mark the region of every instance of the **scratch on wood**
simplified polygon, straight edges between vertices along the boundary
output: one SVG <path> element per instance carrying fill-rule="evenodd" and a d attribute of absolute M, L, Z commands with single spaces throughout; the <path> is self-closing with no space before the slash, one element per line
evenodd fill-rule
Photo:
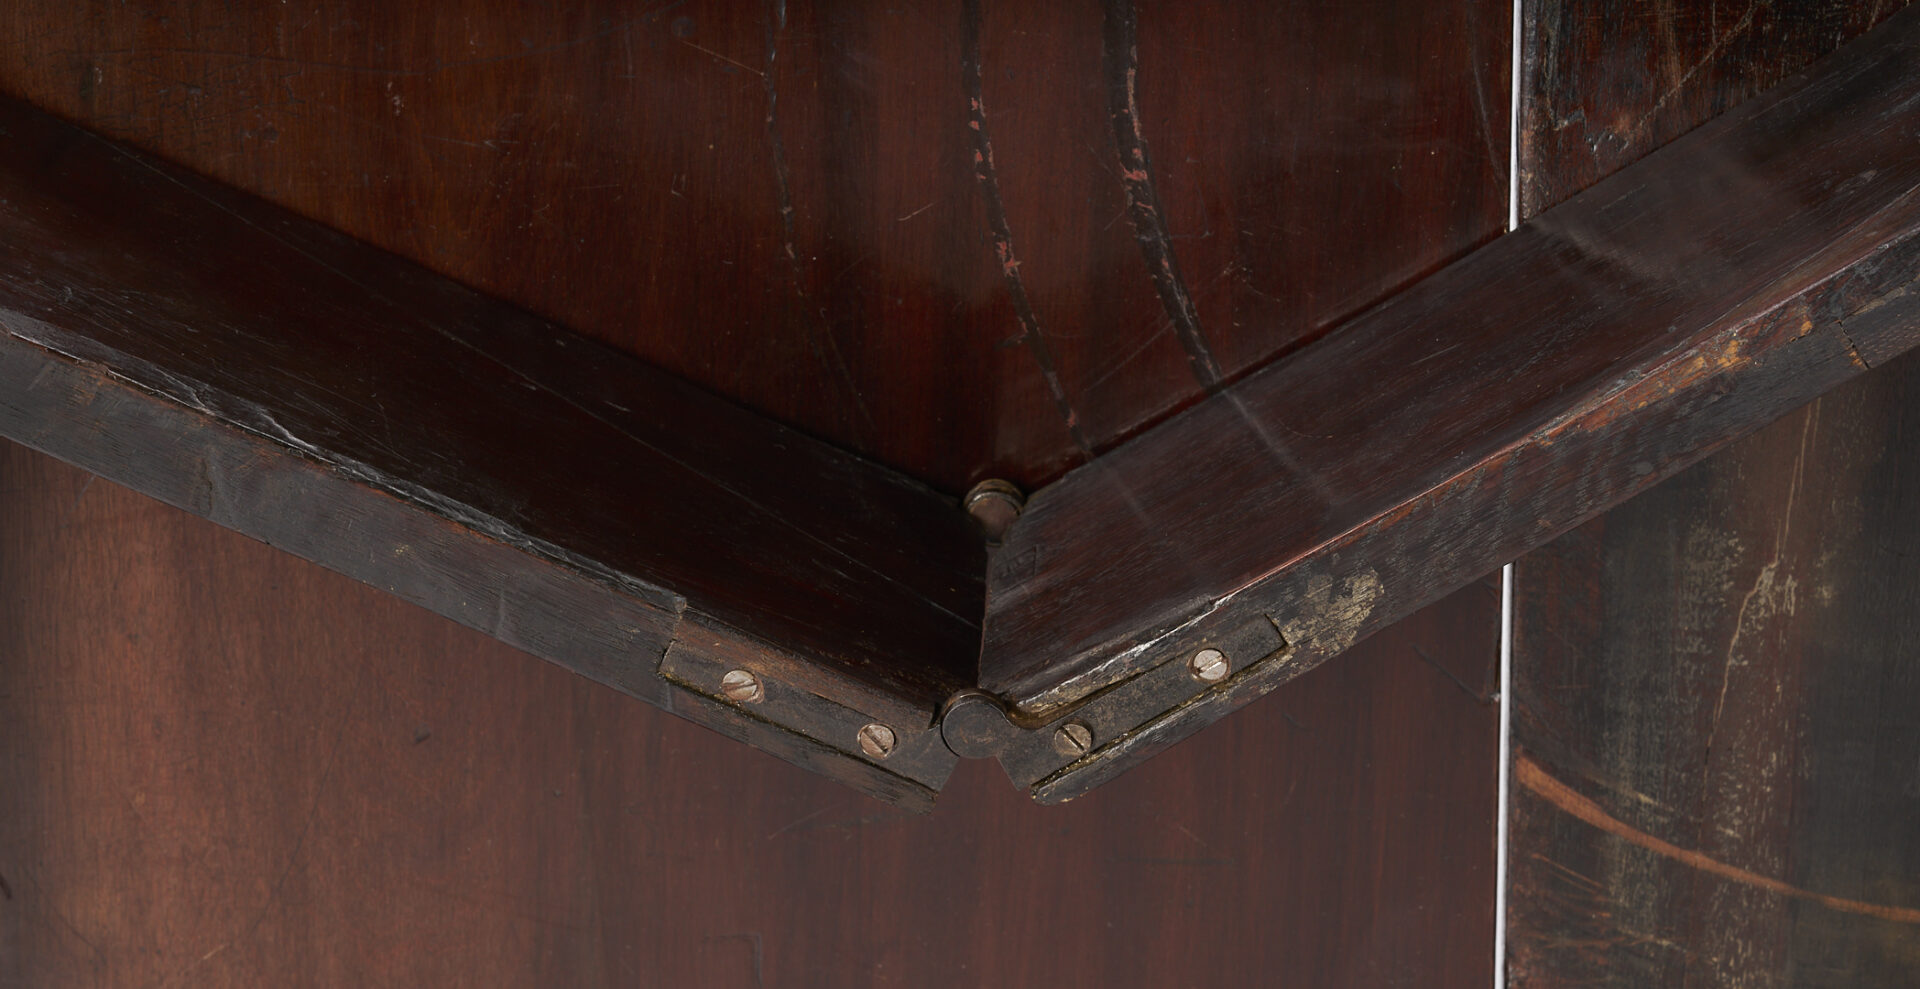
<path fill-rule="evenodd" d="M 203 964 L 224 951 L 231 945 L 231 941 L 223 942 L 200 956 L 186 966 L 165 979 L 156 989 L 163 989 L 178 982 Z"/>
<path fill-rule="evenodd" d="M 962 9 L 962 81 L 969 100 L 969 127 L 973 134 L 975 172 L 984 200 L 991 239 L 1022 332 L 1020 338 L 1035 361 L 1074 444 L 1089 457 L 1093 450 L 1079 423 L 1059 377 L 1054 358 L 1040 330 L 1039 323 L 1024 286 L 1004 203 L 1000 194 L 984 104 L 980 52 L 981 0 L 965 0 Z"/>
<path fill-rule="evenodd" d="M 1496 140 L 1494 127 L 1489 109 L 1484 78 L 1486 68 L 1478 48 L 1478 32 L 1467 32 L 1467 52 L 1468 60 L 1467 73 L 1473 82 L 1476 111 L 1482 136 L 1487 148 L 1488 160 L 1494 167 L 1504 187 L 1507 177 L 1508 157 L 1501 146 L 1505 140 Z M 1511 53 L 1514 58 L 1519 53 Z"/>
<path fill-rule="evenodd" d="M 1727 33 L 1714 40 L 1708 50 L 1687 70 L 1667 88 L 1649 109 L 1638 118 L 1622 138 L 1629 148 L 1640 137 L 1645 135 L 1654 117 L 1664 109 L 1673 98 L 1686 90 L 1693 77 L 1717 58 L 1730 42 L 1743 35 L 1751 27 L 1760 4 L 1756 2 L 1749 5 L 1741 18 Z M 1670 57 L 1677 54 L 1675 43 L 1670 38 L 1667 43 Z"/>
<path fill-rule="evenodd" d="M 1218 387 L 1223 377 L 1199 324 L 1198 315 L 1177 264 L 1168 227 L 1157 200 L 1148 149 L 1141 130 L 1137 96 L 1137 65 L 1136 12 L 1132 0 L 1107 0 L 1103 58 L 1122 183 L 1129 205 L 1130 215 L 1147 269 L 1187 356 L 1193 375 L 1209 391 Z"/>
<path fill-rule="evenodd" d="M 1542 864 L 1561 876 L 1563 880 L 1584 888 L 1594 893 L 1603 893 L 1607 890 L 1604 884 L 1566 865 L 1538 852 L 1529 853 L 1529 858 Z"/>
<path fill-rule="evenodd" d="M 90 488 L 93 481 L 97 479 L 97 475 L 89 473 L 77 494 L 67 508 L 65 514 L 70 514 L 75 511 Z M 0 880 L 0 892 L 6 892 L 4 880 Z"/>
<path fill-rule="evenodd" d="M 1735 666 L 1746 665 L 1741 646 L 1748 636 L 1760 630 L 1778 614 L 1793 615 L 1796 609 L 1797 581 L 1790 573 L 1783 581 L 1777 577 L 1786 547 L 1798 491 L 1803 481 L 1809 445 L 1820 409 L 1817 401 L 1810 405 L 1803 419 L 1803 431 L 1789 482 L 1779 530 L 1775 538 L 1773 555 L 1763 566 L 1753 585 L 1743 598 L 1736 614 L 1735 625 L 1724 654 L 1723 678 L 1709 724 L 1704 750 L 1711 757 Z"/>
<path fill-rule="evenodd" d="M 1520 753 L 1515 757 L 1514 776 L 1519 783 L 1554 806 L 1589 825 L 1630 843 L 1697 870 L 1785 897 L 1817 903 L 1835 911 L 1864 915 L 1901 923 L 1920 924 L 1920 910 L 1869 903 L 1808 891 L 1771 877 L 1764 876 L 1718 861 L 1698 852 L 1677 846 L 1632 827 L 1611 816 L 1603 808 L 1555 778 L 1526 753 Z"/>
<path fill-rule="evenodd" d="M 1445 666 L 1431 657 L 1427 652 L 1416 645 L 1412 650 L 1415 656 L 1440 674 L 1465 694 L 1477 702 L 1484 704 L 1491 702 L 1487 697 L 1483 696 L 1467 684 L 1458 676 Z"/>
<path fill-rule="evenodd" d="M 766 98 L 765 124 L 774 174 L 783 241 L 783 252 L 788 268 L 792 291 L 804 310 L 813 311 L 804 287 L 804 270 L 796 252 L 795 214 L 791 191 L 791 172 L 778 126 L 777 58 L 787 22 L 786 0 L 769 0 L 767 34 L 764 71 L 760 73 Z M 815 356 L 830 366 L 850 395 L 870 438 L 877 427 L 839 347 L 831 322 L 822 312 L 818 334 L 813 335 Z M 816 344 L 823 339 L 827 351 L 822 353 Z"/>

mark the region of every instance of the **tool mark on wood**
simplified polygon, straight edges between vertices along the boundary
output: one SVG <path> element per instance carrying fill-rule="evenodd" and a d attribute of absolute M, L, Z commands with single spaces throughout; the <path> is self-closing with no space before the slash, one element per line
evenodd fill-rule
<path fill-rule="evenodd" d="M 1166 220 L 1157 200 L 1147 145 L 1141 131 L 1137 94 L 1137 16 L 1132 0 L 1107 0 L 1105 7 L 1103 58 L 1121 182 L 1127 197 L 1130 215 L 1148 272 L 1187 356 L 1196 381 L 1211 391 L 1221 384 L 1222 374 L 1201 330 L 1196 309 L 1179 270 Z"/>
<path fill-rule="evenodd" d="M 1555 778 L 1530 756 L 1522 753 L 1516 755 L 1514 768 L 1516 780 L 1526 788 L 1568 814 L 1600 830 L 1666 858 L 1727 880 L 1765 890 L 1781 896 L 1817 903 L 1835 911 L 1864 915 L 1901 923 L 1920 924 L 1920 910 L 1858 901 L 1805 890 L 1782 881 L 1724 863 L 1698 852 L 1680 847 L 1639 830 L 1613 817 L 1603 808 Z"/>
<path fill-rule="evenodd" d="M 1054 358 L 1040 330 L 1039 323 L 1021 278 L 1013 237 L 998 185 L 984 103 L 980 52 L 981 0 L 965 0 L 962 6 L 962 64 L 963 86 L 969 101 L 969 128 L 973 132 L 975 173 L 983 197 L 991 240 L 1022 332 L 1020 338 L 1035 361 L 1075 446 L 1086 456 L 1092 457 L 1092 446 L 1082 430 L 1059 377 Z"/>
<path fill-rule="evenodd" d="M 1478 43 L 1478 31 L 1470 31 L 1466 33 L 1467 75 L 1473 82 L 1474 104 L 1489 161 L 1494 167 L 1503 187 L 1508 183 L 1507 169 L 1509 165 L 1508 156 L 1502 147 L 1504 140 L 1497 140 L 1487 97 L 1484 76 L 1484 67 Z M 1518 52 L 1511 52 L 1508 58 L 1518 58 Z M 1504 133 L 1499 135 L 1502 139 L 1506 137 Z"/>
<path fill-rule="evenodd" d="M 1452 671 L 1429 655 L 1426 651 L 1415 645 L 1412 650 L 1415 656 L 1449 681 L 1462 692 L 1478 703 L 1483 704 L 1491 703 L 1490 699 L 1474 689 Z"/>

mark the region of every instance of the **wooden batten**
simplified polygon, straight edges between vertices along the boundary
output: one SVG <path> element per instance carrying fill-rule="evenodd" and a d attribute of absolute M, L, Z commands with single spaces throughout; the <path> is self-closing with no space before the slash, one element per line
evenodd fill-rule
<path fill-rule="evenodd" d="M 980 614 L 981 542 L 951 498 L 705 393 L 667 374 L 285 211 L 104 141 L 16 102 L 0 103 L 0 343 L 0 430 L 21 442 L 394 593 L 633 694 L 890 797 L 923 803 L 953 765 L 933 728 L 941 701 L 973 677 Z M 902 754 L 875 761 L 858 748 L 864 719 L 819 739 L 765 717 L 767 705 L 702 704 L 675 692 L 718 698 L 719 683 L 658 674 L 671 645 L 680 656 L 721 654 L 768 680 L 768 692 L 841 712 L 883 709 Z"/>
<path fill-rule="evenodd" d="M 1909 10 L 1823 63 L 1706 125 L 1368 312 L 1308 349 L 1241 380 L 1035 495 L 991 564 L 981 683 L 1030 723 L 1099 716 L 1137 683 L 1263 621 L 1284 641 L 1230 657 L 1234 675 L 1213 685 L 1170 676 L 1152 715 L 1097 741 L 1086 754 L 1029 758 L 1015 777 L 1046 798 L 1068 798 L 1346 648 L 1361 637 L 1665 478 L 1724 444 L 1920 341 L 1920 164 L 1911 140 L 1920 127 L 1920 11 Z"/>
<path fill-rule="evenodd" d="M 1402 617 L 1920 341 L 1920 155 L 1920 11 L 1908 11 L 1805 75 L 1745 104 L 1267 367 L 1223 383 L 1212 358 L 1192 360 L 1210 395 L 1036 492 L 992 554 L 953 494 L 824 443 L 426 269 L 10 101 L 0 106 L 0 433 L 368 583 L 801 765 L 910 806 L 927 807 L 964 750 L 999 757 L 1015 781 L 1045 801 L 1073 797 Z M 1170 234 L 1148 227 L 1142 242 L 1175 301 Z M 1150 182 L 1127 190 L 1137 216 L 1154 214 Z M 963 704 L 971 721 L 964 744 L 942 719 Z"/>

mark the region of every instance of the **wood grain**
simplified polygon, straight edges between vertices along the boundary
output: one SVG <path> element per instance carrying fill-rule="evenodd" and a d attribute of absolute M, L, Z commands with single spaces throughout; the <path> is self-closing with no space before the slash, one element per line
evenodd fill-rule
<path fill-rule="evenodd" d="M 1263 20 L 1186 46 L 1178 7 L 1061 6 L 1041 30 L 1008 9 L 969 4 L 938 27 L 929 12 L 855 5 L 593 18 L 525 35 L 502 53 L 511 13 L 471 8 L 453 32 L 445 10 L 410 18 L 342 5 L 332 28 L 263 12 L 244 19 L 175 17 L 136 7 L 28 27 L 47 10 L 15 10 L 22 58 L 13 84 L 33 98 L 536 308 L 554 309 L 522 283 L 454 258 L 469 241 L 412 223 L 450 208 L 451 178 L 423 205 L 415 173 L 376 189 L 368 169 L 445 175 L 449 145 L 498 154 L 466 176 L 493 198 L 623 190 L 588 166 L 560 179 L 535 144 L 582 168 L 555 126 L 578 127 L 581 93 L 593 93 L 606 135 L 638 132 L 617 165 L 625 176 L 666 180 L 661 201 L 625 212 L 656 234 L 693 226 L 689 237 L 656 237 L 646 253 L 647 291 L 614 330 L 597 327 L 590 305 L 583 328 L 881 458 L 914 430 L 952 418 L 990 434 L 1017 479 L 1046 476 L 1326 326 L 1312 299 L 1288 320 L 1233 334 L 1216 361 L 1201 322 L 1285 297 L 1276 286 L 1316 242 L 1282 235 L 1274 203 L 1301 190 L 1274 180 L 1280 144 L 1271 135 L 1330 119 L 1309 81 L 1277 103 L 1271 53 L 1303 43 Z M 499 521 L 480 536 L 535 547 L 615 582 L 634 577 L 657 597 L 624 624 L 642 632 L 576 642 L 567 616 L 533 609 L 526 616 L 489 568 L 469 559 L 428 562 L 455 594 L 389 572 L 413 561 L 383 559 L 391 533 L 351 531 L 355 510 L 301 495 L 303 476 L 269 491 L 191 495 L 195 458 L 127 463 L 166 445 L 126 444 L 105 418 L 75 409 L 100 383 L 77 376 L 57 390 L 26 389 L 14 434 L 482 626 L 691 715 L 752 735 L 737 713 L 643 682 L 645 660 L 694 689 L 740 655 L 816 676 L 831 716 L 779 720 L 828 750 L 788 748 L 790 758 L 833 765 L 843 720 L 911 723 L 917 742 L 943 698 L 973 681 L 978 554 L 945 508 L 797 435 L 712 436 L 714 416 L 752 434 L 730 413 L 687 413 L 675 400 L 633 413 L 628 392 L 686 390 L 636 370 L 608 374 L 602 355 L 571 356 L 557 328 L 521 317 L 151 161 L 137 166 L 15 114 L 23 145 L 14 309 L 59 331 L 14 334 L 188 406 L 233 406 L 214 417 L 335 464 L 368 464 L 391 492 L 439 504 L 443 515 Z M 1497 20 L 1470 6 L 1422 6 L 1415 20 L 1330 23 L 1296 63 L 1313 79 L 1346 75 L 1365 112 L 1409 129 L 1411 145 L 1493 124 L 1483 98 L 1504 37 Z M 1377 205 L 1410 233 L 1401 251 L 1366 249 L 1316 280 L 1370 294 L 1485 237 L 1497 215 L 1491 144 L 1443 157 L 1328 155 L 1330 172 L 1302 166 L 1300 180 L 1393 191 L 1349 199 L 1345 191 L 1299 201 Z M 1021 367 L 980 384 L 980 365 L 939 350 L 973 346 L 981 321 L 907 311 L 911 345 L 848 357 L 910 295 L 954 284 L 952 252 L 986 240 L 1020 335 Z M 898 229 L 944 199 L 890 217 L 874 191 L 902 177 L 939 184 L 946 159 L 911 134 L 922 119 L 968 140 L 973 184 L 905 236 Z M 536 206 L 500 254 L 524 252 L 543 272 L 585 269 L 576 245 L 604 239 L 611 268 L 632 229 L 602 230 Z M 1089 381 L 1087 359 L 1117 322 L 1075 306 L 1146 303 L 1193 380 L 1168 385 L 1154 355 L 1139 347 Z M 1232 249 L 1194 248 L 1243 284 L 1188 287 L 1176 259 L 1183 196 L 1231 202 Z M 539 139 L 449 137 L 495 111 L 479 89 L 449 103 L 437 94 L 460 78 L 553 101 Z M 1044 267 L 1016 244 L 1038 231 L 1054 245 L 1066 206 L 1060 187 L 1128 205 L 1131 228 L 1060 242 Z M 1204 75 L 1208 113 L 1233 111 L 1247 140 L 1210 149 L 1169 82 Z M 915 401 L 939 397 L 916 379 L 934 365 L 973 411 L 953 418 L 942 407 L 885 408 L 879 430 L 868 402 L 903 386 Z M 336 165 L 364 179 L 351 207 L 287 179 L 285 152 L 324 177 Z M 204 99 L 275 93 L 271 107 L 255 101 L 237 132 L 206 139 Z M 1023 388 L 1040 381 L 1068 444 L 1033 423 Z M 935 73 L 954 72 L 967 112 L 930 113 Z M 710 185 L 689 194 L 688 143 L 707 137 Z M 332 76 L 353 90 L 308 117 L 307 86 Z M 700 323 L 702 344 L 717 347 L 698 369 L 679 364 L 688 321 Z M 758 312 L 752 334 L 726 309 L 692 309 L 685 291 Z M 62 51 L 87 63 L 76 92 L 41 52 Z M 529 74 L 554 61 L 595 74 L 593 86 Z M 922 464 L 935 481 L 971 479 L 979 462 Z M 223 471 L 272 457 L 271 444 L 207 461 Z M 621 45 L 625 72 L 613 83 L 590 53 Z M 944 776 L 941 757 L 906 774 L 922 789 Z M 1059 91 L 1056 79 L 1081 80 L 1082 101 L 1030 99 Z M 16 377 L 41 381 L 43 355 L 23 350 Z M 73 242 L 98 254 L 32 270 Z M 116 302 L 139 302 L 99 327 L 87 315 Z M 76 439 L 40 428 L 57 405 Z M 621 611 L 621 602 L 570 603 L 566 612 Z M 1101 244 L 1140 259 L 1108 269 Z M 179 104 L 175 72 L 202 73 Z M 869 387 L 874 359 L 889 361 L 884 387 Z M 1409 202 L 1446 200 L 1407 224 Z M 423 163 L 341 119 L 410 147 Z"/>
<path fill-rule="evenodd" d="M 1920 535 L 1911 520 L 1917 480 L 1912 469 L 1920 364 L 1903 357 L 1518 563 L 1515 743 L 1544 784 L 1516 788 L 1510 964 L 1516 986 L 1754 984 L 1898 986 L 1920 976 L 1920 893 L 1912 865 L 1920 851 L 1910 822 L 1920 810 L 1911 768 L 1920 763 L 1920 738 L 1906 714 L 1920 698 L 1913 670 L 1915 571 L 1906 561 Z M 1618 826 L 1597 825 L 1577 812 L 1586 800 Z"/>
<path fill-rule="evenodd" d="M 1101 3 L 702 3 L 646 7 L 602 0 L 556 13 L 502 0 L 404 5 L 348 0 L 300 7 L 193 2 L 86 5 L 20 0 L 0 12 L 0 90 L 276 202 L 620 348 L 786 422 L 907 471 L 954 495 L 988 475 L 1036 488 L 1080 460 L 1008 294 L 974 168 L 963 20 L 977 18 L 980 80 L 1004 202 L 1034 315 L 1089 444 L 1099 450 L 1200 395 L 1128 223 L 1103 61 L 1107 12 Z M 1277 19 L 1256 3 L 1139 5 L 1137 115 L 1153 159 L 1167 238 L 1183 263 L 1199 324 L 1230 375 L 1281 352 L 1493 234 L 1504 214 L 1508 11 L 1482 4 L 1400 2 L 1356 18 L 1347 4 L 1318 0 Z"/>
<path fill-rule="evenodd" d="M 955 504 L 913 481 L 726 403 L 673 377 L 269 205 L 137 156 L 10 100 L 0 105 L 0 246 L 0 432 L 435 609 L 689 717 L 727 722 L 799 759 L 924 801 L 953 763 L 931 727 L 941 702 L 973 679 L 984 554 L 979 537 Z M 712 698 L 726 669 L 691 674 L 679 652 L 747 668 L 834 711 L 824 733 L 779 715 L 774 703 L 738 712 L 675 696 L 655 669 Z M 870 767 L 853 738 L 871 720 L 901 732 L 901 757 Z M 755 717 L 797 734 L 787 746 Z"/>
<path fill-rule="evenodd" d="M 1912 578 L 1913 414 L 1920 367 L 1909 355 L 1872 372 L 1525 558 L 1516 565 L 1515 684 L 1517 762 L 1512 838 L 1509 984 L 1528 987 L 1690 985 L 1906 986 L 1920 976 L 1912 772 L 1920 742 L 1902 711 L 1914 704 Z M 1526 201 L 1535 207 L 1573 191 L 1837 46 L 1898 4 L 1538 4 L 1529 11 Z M 1598 13 L 1619 29 L 1603 46 L 1577 27 Z"/>
<path fill-rule="evenodd" d="M 1521 114 L 1521 215 L 1529 217 L 1587 188 L 1614 172 L 1804 69 L 1907 5 L 1897 0 L 1770 0 L 1760 3 L 1719 0 L 1674 4 L 1648 0 L 1528 0 L 1523 6 L 1523 102 Z"/>
<path fill-rule="evenodd" d="M 1493 595 L 1472 587 L 1360 645 L 1355 655 L 1068 807 L 1037 808 L 985 763 L 963 764 L 934 814 L 915 817 L 820 780 L 382 594 L 9 444 L 0 450 L 0 985 L 440 984 L 733 986 L 1222 985 L 1272 971 L 1301 986 L 1485 985 L 1491 967 Z M 26 0 L 0 7 L 0 88 L 374 243 L 955 492 L 982 474 L 1038 485 L 1080 456 L 1024 348 L 977 189 L 956 4 L 907 4 L 586 6 L 557 11 L 501 2 L 253 7 L 197 2 L 81 6 Z M 1140 6 L 1139 101 L 1160 198 L 1203 330 L 1227 367 L 1248 367 L 1488 236 L 1504 208 L 1504 177 L 1476 96 L 1507 79 L 1505 8 L 1463 3 L 1400 4 L 1359 19 L 1343 4 L 1312 3 L 1310 38 L 1249 5 Z M 1200 394 L 1147 274 L 1116 170 L 1100 4 L 981 6 L 981 80 L 1009 216 L 1041 326 L 1101 444 Z"/>
<path fill-rule="evenodd" d="M 704 986 L 1236 985 L 1251 971 L 1284 972 L 1290 986 L 1483 985 L 1491 977 L 1494 589 L 1478 585 L 1369 640 L 1349 662 L 1328 667 L 1106 788 L 1064 807 L 1036 807 L 986 762 L 964 763 L 932 815 L 910 815 L 793 768 L 369 588 L 11 444 L 0 445 L 0 888 L 0 986 L 331 985 Z"/>
<path fill-rule="evenodd" d="M 1911 51 L 1920 16 L 1904 15 L 1804 76 L 1736 109 L 1406 291 L 1315 345 L 1234 385 L 1036 495 L 991 564 L 981 682 L 1036 720 L 1061 716 L 1090 696 L 1265 616 L 1293 651 L 1075 765 L 1089 785 L 1343 648 L 1372 629 L 1671 474 L 1728 441 L 1920 341 L 1907 286 L 1920 274 L 1920 173 L 1910 152 L 1920 65 Z"/>

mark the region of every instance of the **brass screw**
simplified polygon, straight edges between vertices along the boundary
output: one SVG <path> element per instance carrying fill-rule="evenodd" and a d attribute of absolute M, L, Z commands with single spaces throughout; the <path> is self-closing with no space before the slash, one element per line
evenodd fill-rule
<path fill-rule="evenodd" d="M 980 526 L 988 542 L 993 545 L 1000 545 L 1010 527 L 1024 509 L 1025 500 L 1018 488 L 1009 482 L 997 479 L 988 479 L 976 484 L 963 499 L 962 505 Z"/>
<path fill-rule="evenodd" d="M 1090 728 L 1081 721 L 1069 721 L 1055 731 L 1053 741 L 1055 750 L 1061 755 L 1078 758 L 1088 752 L 1092 745 L 1093 736 Z"/>
<path fill-rule="evenodd" d="M 765 695 L 759 678 L 749 670 L 737 669 L 726 673 L 721 682 L 721 690 L 724 696 L 737 703 L 752 703 L 760 701 Z"/>
<path fill-rule="evenodd" d="M 1190 674 L 1197 681 L 1207 684 L 1215 684 L 1225 679 L 1231 671 L 1230 663 L 1224 653 L 1214 648 L 1201 649 L 1188 662 Z"/>
<path fill-rule="evenodd" d="M 885 759 L 895 747 L 896 737 L 892 729 L 885 725 L 871 722 L 860 729 L 858 735 L 859 744 L 864 752 L 870 757 L 876 759 Z"/>

